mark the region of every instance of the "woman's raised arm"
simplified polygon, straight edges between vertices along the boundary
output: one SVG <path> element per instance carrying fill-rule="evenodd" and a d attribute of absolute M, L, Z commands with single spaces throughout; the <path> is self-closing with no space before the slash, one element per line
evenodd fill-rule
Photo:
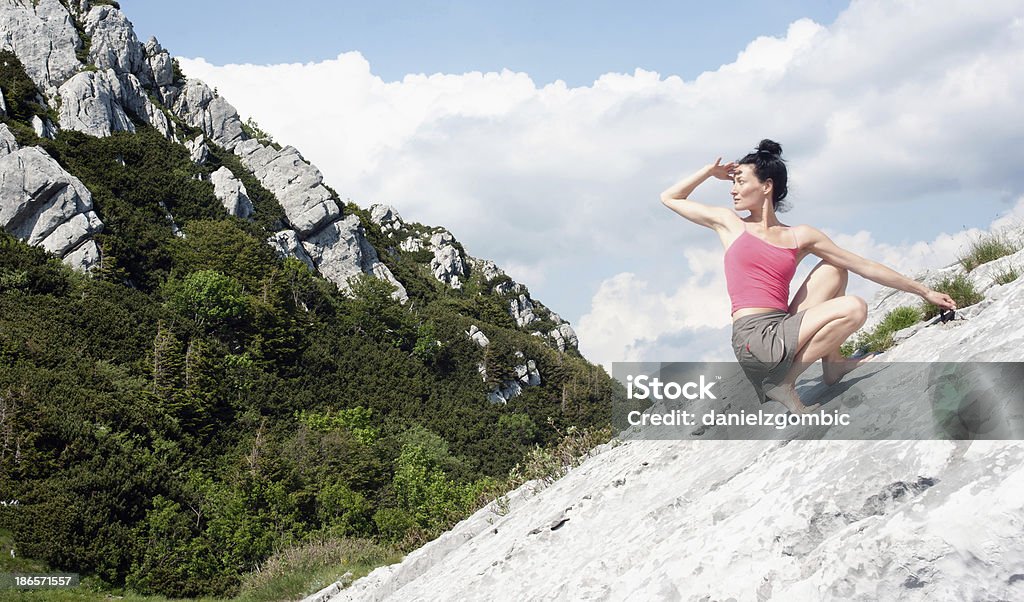
<path fill-rule="evenodd" d="M 733 214 L 730 210 L 723 207 L 713 207 L 693 201 L 688 198 L 697 187 L 711 176 L 724 180 L 732 180 L 732 174 L 736 164 L 732 162 L 722 165 L 720 156 L 713 164 L 709 164 L 689 177 L 683 179 L 661 193 L 660 197 L 663 204 L 681 216 L 697 224 L 717 230 L 722 227 Z"/>

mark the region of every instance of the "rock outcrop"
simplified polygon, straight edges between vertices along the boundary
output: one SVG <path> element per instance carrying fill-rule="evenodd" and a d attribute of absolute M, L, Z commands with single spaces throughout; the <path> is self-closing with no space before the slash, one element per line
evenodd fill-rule
<path fill-rule="evenodd" d="M 391 296 L 403 304 L 409 298 L 403 285 L 397 281 L 387 267 L 380 262 L 375 250 L 365 238 L 358 216 L 350 215 L 327 226 L 300 243 L 315 267 L 324 277 L 333 282 L 343 291 L 350 291 L 349 279 L 362 273 L 370 274 L 382 280 L 388 281 L 397 288 Z"/>
<path fill-rule="evenodd" d="M 134 74 L 143 85 L 153 86 L 153 77 L 142 46 L 138 40 L 129 21 L 120 10 L 109 5 L 98 5 L 92 7 L 83 20 L 84 29 L 90 40 L 88 61 L 101 70 L 111 69 L 118 75 Z"/>
<path fill-rule="evenodd" d="M 29 244 L 36 245 L 65 259 L 77 269 L 88 269 L 98 260 L 99 251 L 91 237 L 104 227 L 92 209 L 92 196 L 79 179 L 69 174 L 51 157 L 37 146 L 13 150 L 0 158 L 0 225 L 8 232 Z"/>
<path fill-rule="evenodd" d="M 454 289 L 462 289 L 462 280 L 466 275 L 466 269 L 459 251 L 454 245 L 455 240 L 452 234 L 446 231 L 442 231 L 432 234 L 429 245 L 435 256 L 431 259 L 430 268 L 432 273 L 436 279 Z"/>
<path fill-rule="evenodd" d="M 61 128 L 79 131 L 97 137 L 107 136 L 116 131 L 135 131 L 134 126 L 122 107 L 121 100 L 123 93 L 120 81 L 112 68 L 104 71 L 79 73 L 60 86 L 58 92 L 62 100 L 59 113 L 59 123 Z"/>
<path fill-rule="evenodd" d="M 24 65 L 26 73 L 43 93 L 50 98 L 55 95 L 59 86 L 82 68 L 75 52 L 81 48 L 81 41 L 76 31 L 70 14 L 58 0 L 5 0 L 0 15 L 0 49 L 13 51 Z"/>
<path fill-rule="evenodd" d="M 209 157 L 210 149 L 206 144 L 203 135 L 200 135 L 192 140 L 185 142 L 185 146 L 189 150 L 191 160 L 197 165 L 202 165 L 206 163 Z"/>
<path fill-rule="evenodd" d="M 340 216 L 340 210 L 334 200 L 331 192 L 324 186 L 321 172 L 306 161 L 296 149 L 289 146 L 279 150 L 250 138 L 236 145 L 234 151 L 262 185 L 275 195 L 284 210 L 290 225 L 301 235 L 310 235 Z"/>
<path fill-rule="evenodd" d="M 198 80 L 188 80 L 180 91 L 176 93 L 176 97 L 171 108 L 173 112 L 187 124 L 200 129 L 215 143 L 229 150 L 244 139 L 242 124 L 234 107 L 217 95 L 204 83 Z"/>
<path fill-rule="evenodd" d="M 0 124 L 0 158 L 15 151 L 19 148 L 15 137 L 6 124 Z"/>
<path fill-rule="evenodd" d="M 383 233 L 388 234 L 396 232 L 404 227 L 404 223 L 399 214 L 392 206 L 381 204 L 374 204 L 370 206 L 371 220 L 378 225 Z"/>
<path fill-rule="evenodd" d="M 227 167 L 222 167 L 212 173 L 210 178 L 213 185 L 215 194 L 229 214 L 245 219 L 250 218 L 254 211 L 252 203 L 244 186 Z"/>
<path fill-rule="evenodd" d="M 285 258 L 290 257 L 298 259 L 307 265 L 311 270 L 316 271 L 317 267 L 308 255 L 302 245 L 297 233 L 293 230 L 283 230 L 276 233 L 272 236 L 267 241 L 276 251 L 279 257 Z"/>

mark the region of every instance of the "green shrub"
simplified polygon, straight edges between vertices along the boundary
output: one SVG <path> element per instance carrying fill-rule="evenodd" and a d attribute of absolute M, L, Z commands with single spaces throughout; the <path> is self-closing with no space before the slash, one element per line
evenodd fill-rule
<path fill-rule="evenodd" d="M 994 276 L 994 283 L 1000 285 L 1007 284 L 1016 280 L 1021 275 L 1015 266 L 1008 266 Z"/>
<path fill-rule="evenodd" d="M 199 328 L 224 326 L 242 318 L 246 310 L 246 301 L 241 285 L 233 278 L 212 270 L 201 270 L 190 274 L 181 281 L 173 281 L 169 283 L 168 302 L 170 307 L 182 315 L 191 318 Z"/>
<path fill-rule="evenodd" d="M 956 302 L 957 308 L 963 308 L 978 303 L 984 298 L 982 294 L 976 290 L 971 279 L 964 274 L 958 274 L 951 276 L 947 276 L 932 286 L 934 290 L 948 294 Z M 923 319 L 929 319 L 939 314 L 940 308 L 930 303 L 924 303 L 922 307 Z"/>
<path fill-rule="evenodd" d="M 893 345 L 893 335 L 900 330 L 907 328 L 921 321 L 923 314 L 921 308 L 910 306 L 903 306 L 890 311 L 874 329 L 857 337 L 856 341 L 845 344 L 841 350 L 843 354 L 848 356 L 858 351 L 871 352 L 883 352 Z"/>
<path fill-rule="evenodd" d="M 978 266 L 1020 251 L 1020 245 L 1009 240 L 1006 235 L 991 233 L 982 236 L 972 242 L 967 252 L 958 259 L 966 271 L 970 271 Z"/>

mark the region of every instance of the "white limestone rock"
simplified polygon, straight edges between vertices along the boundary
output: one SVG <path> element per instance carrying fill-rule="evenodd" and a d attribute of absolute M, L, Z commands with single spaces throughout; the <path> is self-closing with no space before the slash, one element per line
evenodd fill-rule
<path fill-rule="evenodd" d="M 215 143 L 229 150 L 233 150 L 236 144 L 244 139 L 242 124 L 234 107 L 217 95 L 201 80 L 189 79 L 175 99 L 171 108 L 172 112 L 189 125 L 200 129 Z"/>
<path fill-rule="evenodd" d="M 155 128 L 166 138 L 171 139 L 171 125 L 166 115 L 153 103 L 139 79 L 133 74 L 122 74 L 119 78 L 122 84 L 122 92 L 121 101 L 124 107 L 137 117 Z"/>
<path fill-rule="evenodd" d="M 380 261 L 374 249 L 365 238 L 357 215 L 349 215 L 344 218 L 333 222 L 300 243 L 320 274 L 337 285 L 339 289 L 346 292 L 350 290 L 349 279 L 362 273 L 366 273 L 391 283 L 397 287 L 391 296 L 403 304 L 409 299 L 406 290 L 385 265 Z"/>
<path fill-rule="evenodd" d="M 89 61 L 101 70 L 111 69 L 119 75 L 126 74 L 133 74 L 146 85 L 153 85 L 153 78 L 142 47 L 135 34 L 131 24 L 120 10 L 110 5 L 98 5 L 91 8 L 84 20 L 83 25 L 86 33 L 90 38 Z"/>
<path fill-rule="evenodd" d="M 143 53 L 153 79 L 153 84 L 159 88 L 167 87 L 173 83 L 173 64 L 172 59 L 168 52 L 164 50 L 155 37 L 151 37 L 143 47 Z"/>
<path fill-rule="evenodd" d="M 88 238 L 101 231 L 103 225 L 93 211 L 91 195 L 80 180 L 69 174 L 51 157 L 38 147 L 30 147 L 17 150 L 0 158 L 0 226 L 16 237 L 32 245 L 39 246 L 59 256 L 63 256 L 79 246 Z"/>
<path fill-rule="evenodd" d="M 76 31 L 70 14 L 58 0 L 6 0 L 0 4 L 0 49 L 13 51 L 22 63 L 28 76 L 47 97 L 53 97 L 59 86 L 82 68 L 76 56 L 76 51 L 81 48 L 81 41 Z"/>
<path fill-rule="evenodd" d="M 454 289 L 461 289 L 462 285 L 461 279 L 466 276 L 466 267 L 458 250 L 454 245 L 455 240 L 451 232 L 442 231 L 433 234 L 430 239 L 429 245 L 434 254 L 430 264 L 431 271 L 436 279 Z"/>
<path fill-rule="evenodd" d="M 267 242 L 274 248 L 280 258 L 293 257 L 299 259 L 315 272 L 317 271 L 316 267 L 306 252 L 302 245 L 297 233 L 293 230 L 283 230 L 276 233 L 269 238 Z"/>
<path fill-rule="evenodd" d="M 211 174 L 211 181 L 214 186 L 215 195 L 221 202 L 227 212 L 231 215 L 245 219 L 249 219 L 253 214 L 254 210 L 244 185 L 228 168 L 223 166 Z"/>
<path fill-rule="evenodd" d="M 422 250 L 424 246 L 423 240 L 414 235 L 410 235 L 399 244 L 399 248 L 403 251 L 408 252 L 416 252 Z"/>
<path fill-rule="evenodd" d="M 466 333 L 471 339 L 481 347 L 487 347 L 490 343 L 489 339 L 486 336 L 476 325 L 471 325 L 470 329 Z"/>
<path fill-rule="evenodd" d="M 0 118 L 6 117 L 7 113 L 7 109 L 4 97 L 2 88 L 0 88 Z"/>
<path fill-rule="evenodd" d="M 185 146 L 189 150 L 191 159 L 194 164 L 199 165 L 205 164 L 209 157 L 210 151 L 206 143 L 203 135 L 199 135 L 195 139 L 185 142 Z"/>
<path fill-rule="evenodd" d="M 99 248 L 95 241 L 90 239 L 86 241 L 78 247 L 65 255 L 62 260 L 68 266 L 77 271 L 86 273 L 92 270 L 95 266 L 99 265 L 101 257 Z"/>
<path fill-rule="evenodd" d="M 552 330 L 547 334 L 554 340 L 558 350 L 564 352 L 568 347 L 578 348 L 579 341 L 575 332 L 568 323 L 559 323 L 558 328 Z"/>
<path fill-rule="evenodd" d="M 6 124 L 0 124 L 0 157 L 5 156 L 19 149 L 19 146 L 13 133 Z"/>
<path fill-rule="evenodd" d="M 31 121 L 31 125 L 37 136 L 43 138 L 54 139 L 56 136 L 56 130 L 48 118 L 45 119 L 41 118 L 37 115 L 33 115 Z"/>
<path fill-rule="evenodd" d="M 303 237 L 310 235 L 340 215 L 340 209 L 333 199 L 330 191 L 323 185 L 321 172 L 303 158 L 295 148 L 288 146 L 278 150 L 251 139 L 238 144 L 233 150 L 262 185 L 275 195 L 285 212 L 289 224 Z"/>
<path fill-rule="evenodd" d="M 468 262 L 473 271 L 478 271 L 482 279 L 485 283 L 506 274 L 491 260 L 482 260 L 469 257 Z"/>
<path fill-rule="evenodd" d="M 370 207 L 371 218 L 376 224 L 380 226 L 382 233 L 389 234 L 395 232 L 404 227 L 404 223 L 399 214 L 391 205 L 375 204 Z"/>
<path fill-rule="evenodd" d="M 532 300 L 524 293 L 514 298 L 509 300 L 509 311 L 511 316 L 519 327 L 523 328 L 540 319 L 534 314 L 534 306 Z"/>
<path fill-rule="evenodd" d="M 59 123 L 62 128 L 79 131 L 97 137 L 105 137 L 116 131 L 135 131 L 134 126 L 122 107 L 120 100 L 123 94 L 120 81 L 112 69 L 93 72 L 81 72 L 70 79 L 59 88 L 58 92 L 62 100 L 59 113 Z"/>

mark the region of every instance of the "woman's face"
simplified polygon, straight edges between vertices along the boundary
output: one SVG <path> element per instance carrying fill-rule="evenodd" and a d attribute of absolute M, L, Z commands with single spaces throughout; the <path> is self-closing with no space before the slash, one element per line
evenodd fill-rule
<path fill-rule="evenodd" d="M 739 211 L 748 211 L 762 207 L 766 198 L 770 199 L 771 191 L 770 179 L 767 184 L 759 180 L 754 173 L 754 166 L 750 164 L 740 164 L 734 172 L 734 182 L 731 192 L 734 202 L 734 210 Z"/>

